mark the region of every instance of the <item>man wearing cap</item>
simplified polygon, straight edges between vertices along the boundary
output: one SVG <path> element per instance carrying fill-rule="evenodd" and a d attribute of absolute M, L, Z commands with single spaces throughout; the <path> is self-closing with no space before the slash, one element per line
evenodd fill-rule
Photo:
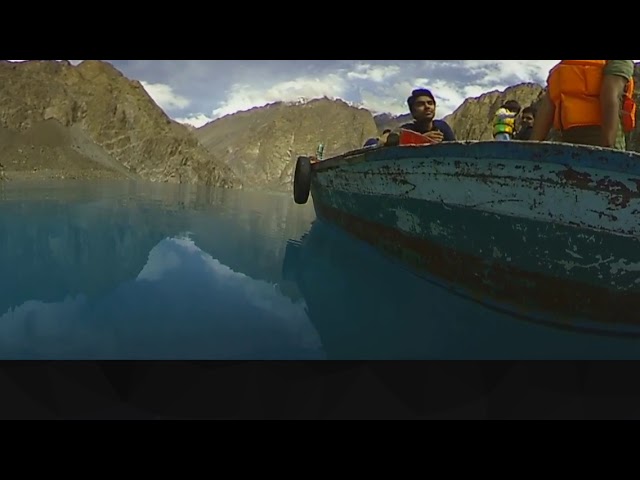
<path fill-rule="evenodd" d="M 414 119 L 414 122 L 403 125 L 399 128 L 413 131 L 423 135 L 435 143 L 451 141 L 452 142 L 456 141 L 454 133 L 450 126 L 444 120 L 435 120 L 436 106 L 436 102 L 434 97 L 430 90 L 426 89 L 415 89 L 407 101 L 411 115 Z"/>

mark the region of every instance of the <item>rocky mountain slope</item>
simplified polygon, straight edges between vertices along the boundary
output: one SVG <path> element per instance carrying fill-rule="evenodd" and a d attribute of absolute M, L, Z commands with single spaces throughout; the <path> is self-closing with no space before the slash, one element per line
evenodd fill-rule
<path fill-rule="evenodd" d="M 382 114 L 374 115 L 374 120 L 378 129 L 380 133 L 387 129 L 393 130 L 398 128 L 404 124 L 409 123 L 413 120 L 410 114 L 407 114 L 396 116 L 386 113 Z"/>
<path fill-rule="evenodd" d="M 332 156 L 362 147 L 366 140 L 377 135 L 377 129 L 372 115 L 369 111 L 353 107 L 341 101 L 335 101 L 324 98 L 301 104 L 277 103 L 224 117 L 214 121 L 196 130 L 195 134 L 202 144 L 217 158 L 222 158 L 246 186 L 268 188 L 278 190 L 289 189 L 296 158 L 300 155 L 314 154 L 319 143 L 325 144 L 325 157 Z"/>
<path fill-rule="evenodd" d="M 228 187 L 250 187 L 289 191 L 296 157 L 314 153 L 319 142 L 325 144 L 325 156 L 331 156 L 361 147 L 368 138 L 376 136 L 386 128 L 395 128 L 411 120 L 410 115 L 393 116 L 386 114 L 374 116 L 369 111 L 325 98 L 297 104 L 277 103 L 223 117 L 197 129 L 172 121 L 150 97 L 139 82 L 128 79 L 108 63 L 99 61 L 86 61 L 75 67 L 66 62 L 32 61 L 22 63 L 0 62 L 0 178 L 136 178 L 162 182 L 203 184 Z M 491 138 L 491 121 L 496 110 L 508 99 L 516 99 L 524 106 L 536 104 L 543 91 L 542 85 L 527 83 L 513 86 L 502 92 L 495 91 L 467 100 L 454 112 L 444 118 L 449 123 L 460 140 L 487 140 Z M 629 136 L 629 149 L 640 151 L 640 136 L 637 130 Z M 640 67 L 636 66 L 636 84 L 640 83 Z"/>
<path fill-rule="evenodd" d="M 84 178 L 107 177 L 131 177 L 154 181 L 178 183 L 197 183 L 226 187 L 239 187 L 243 183 L 225 165 L 208 152 L 189 131 L 186 127 L 171 120 L 151 98 L 139 82 L 128 79 L 107 62 L 87 60 L 76 67 L 67 62 L 48 61 L 0 62 L 0 138 L 6 140 L 0 149 L 1 170 L 8 179 L 29 172 L 47 172 L 33 177 L 80 177 Z"/>

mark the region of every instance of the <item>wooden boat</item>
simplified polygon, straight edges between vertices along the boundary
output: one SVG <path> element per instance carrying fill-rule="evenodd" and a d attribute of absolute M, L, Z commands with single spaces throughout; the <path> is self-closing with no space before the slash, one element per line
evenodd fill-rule
<path fill-rule="evenodd" d="M 294 179 L 294 201 L 305 204 L 311 195 L 317 216 L 336 225 L 393 256 L 425 277 L 499 309 L 552 324 L 629 335 L 640 334 L 640 154 L 594 147 L 532 142 L 460 142 L 421 146 L 402 146 L 359 150 L 317 162 L 307 157 L 298 157 Z"/>

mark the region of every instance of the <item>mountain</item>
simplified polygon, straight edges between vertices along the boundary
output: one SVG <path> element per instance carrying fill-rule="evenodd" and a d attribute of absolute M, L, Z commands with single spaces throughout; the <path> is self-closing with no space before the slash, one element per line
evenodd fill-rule
<path fill-rule="evenodd" d="M 183 183 L 197 183 L 225 187 L 242 187 L 242 181 L 227 167 L 204 148 L 185 126 L 171 120 L 151 98 L 140 83 L 129 79 L 107 62 L 87 60 L 76 66 L 64 61 L 28 61 L 19 63 L 0 61 L 0 157 L 3 163 L 0 169 L 6 178 L 62 178 L 137 178 L 160 182 Z"/>
<path fill-rule="evenodd" d="M 403 115 L 395 116 L 388 113 L 382 113 L 374 116 L 374 120 L 378 129 L 380 133 L 387 129 L 393 130 L 398 128 L 402 125 L 413 121 L 411 114 L 408 113 Z"/>
<path fill-rule="evenodd" d="M 314 154 L 319 143 L 325 144 L 325 158 L 362 147 L 367 138 L 375 137 L 386 128 L 395 128 L 412 120 L 410 115 L 375 114 L 340 101 L 326 98 L 294 103 L 279 102 L 226 116 L 197 129 L 171 120 L 151 98 L 139 82 L 128 79 L 107 62 L 86 60 L 77 66 L 58 61 L 31 61 L 20 63 L 0 62 L 0 179 L 31 178 L 130 178 L 173 183 L 194 183 L 226 187 L 290 190 L 296 156 Z M 533 83 L 524 83 L 465 100 L 454 112 L 444 118 L 452 127 L 459 140 L 487 140 L 491 138 L 491 123 L 495 112 L 507 99 L 517 99 L 523 107 L 538 103 L 544 87 Z M 640 152 L 640 136 L 637 130 L 629 135 L 628 149 Z M 636 83 L 640 82 L 640 68 L 636 65 Z"/>
<path fill-rule="evenodd" d="M 163 239 L 187 229 L 183 216 L 168 209 L 165 215 L 148 215 L 151 209 L 142 203 L 133 201 L 124 203 L 101 201 L 100 197 L 109 197 L 115 193 L 120 198 L 129 193 L 134 197 L 135 187 L 108 184 L 86 185 L 65 189 L 66 179 L 55 184 L 55 189 L 32 189 L 27 203 L 22 195 L 2 193 L 2 223 L 0 227 L 0 259 L 7 274 L 0 276 L 0 315 L 25 302 L 61 302 L 68 296 L 84 295 L 92 296 L 105 290 L 112 290 L 125 280 L 136 278 L 147 261 L 150 250 Z M 33 222 L 28 214 L 35 211 Z"/>
<path fill-rule="evenodd" d="M 362 147 L 366 139 L 377 136 L 377 127 L 372 115 L 369 111 L 351 106 L 342 101 L 323 98 L 303 103 L 288 104 L 280 102 L 223 117 L 197 129 L 195 135 L 214 157 L 223 159 L 247 187 L 266 188 L 277 190 L 289 189 L 296 159 L 300 155 L 314 154 L 319 143 L 325 144 L 324 156 L 328 157 Z"/>

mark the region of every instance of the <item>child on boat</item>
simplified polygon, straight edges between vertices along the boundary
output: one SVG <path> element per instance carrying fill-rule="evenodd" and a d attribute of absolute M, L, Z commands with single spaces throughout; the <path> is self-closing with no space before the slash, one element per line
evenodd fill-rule
<path fill-rule="evenodd" d="M 496 141 L 508 141 L 512 140 L 515 132 L 515 125 L 516 119 L 521 110 L 520 104 L 514 100 L 509 100 L 497 111 L 494 117 L 493 128 L 493 136 Z"/>

